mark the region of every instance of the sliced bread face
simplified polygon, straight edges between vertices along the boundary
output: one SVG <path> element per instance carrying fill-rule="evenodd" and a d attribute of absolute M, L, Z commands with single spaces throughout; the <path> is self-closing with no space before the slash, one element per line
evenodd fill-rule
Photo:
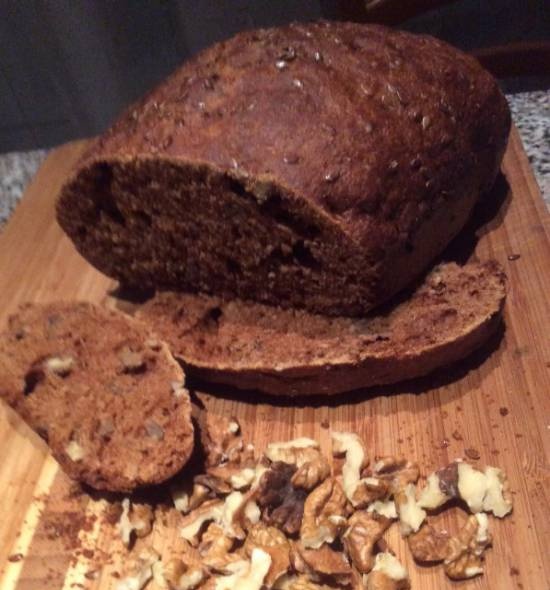
<path fill-rule="evenodd" d="M 461 359 L 483 344 L 498 327 L 506 294 L 506 277 L 500 266 L 494 261 L 483 263 L 471 263 L 461 267 L 454 263 L 443 264 L 435 268 L 409 298 L 377 314 L 361 319 L 328 317 L 241 301 L 224 301 L 218 297 L 170 292 L 158 293 L 137 310 L 138 317 L 151 324 L 185 366 L 188 373 L 207 380 L 279 395 L 335 394 L 376 385 L 388 384 L 425 375 L 440 367 Z"/>
<path fill-rule="evenodd" d="M 164 481 L 180 470 L 187 461 L 193 448 L 193 431 L 189 394 L 184 388 L 184 373 L 172 356 L 166 344 L 156 338 L 145 324 L 124 314 L 85 303 L 54 303 L 45 305 L 25 304 L 9 319 L 7 329 L 0 336 L 0 397 L 16 410 L 30 426 L 47 441 L 55 457 L 69 476 L 98 489 L 124 491 Z"/>

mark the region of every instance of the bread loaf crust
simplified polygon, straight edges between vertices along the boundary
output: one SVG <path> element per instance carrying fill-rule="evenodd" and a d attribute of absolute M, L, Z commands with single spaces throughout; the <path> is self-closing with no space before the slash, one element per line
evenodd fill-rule
<path fill-rule="evenodd" d="M 81 252 L 102 271 L 128 284 L 199 290 L 331 314 L 360 315 L 390 297 L 420 274 L 463 226 L 480 194 L 491 186 L 498 171 L 510 125 L 509 108 L 496 82 L 474 59 L 440 41 L 372 25 L 320 22 L 244 32 L 197 55 L 138 103 L 132 106 L 105 135 L 93 144 L 62 191 L 58 204 L 58 220 Z M 235 220 L 234 232 L 219 239 L 220 227 L 208 226 L 224 216 L 223 225 Z M 187 217 L 206 218 L 196 237 L 182 238 L 193 230 Z M 218 195 L 221 204 L 208 208 L 212 195 Z M 180 191 L 196 192 L 189 200 Z M 191 240 L 202 243 L 195 251 Z"/>

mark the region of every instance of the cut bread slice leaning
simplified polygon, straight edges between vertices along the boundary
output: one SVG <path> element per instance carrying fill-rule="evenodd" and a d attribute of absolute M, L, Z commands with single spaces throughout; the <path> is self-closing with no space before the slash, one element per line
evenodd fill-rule
<path fill-rule="evenodd" d="M 497 262 L 490 261 L 460 266 L 454 263 L 441 264 L 434 269 L 407 299 L 366 318 L 333 318 L 312 314 L 299 310 L 286 310 L 259 304 L 194 294 L 167 292 L 158 293 L 138 309 L 137 316 L 153 325 L 161 338 L 167 341 L 173 353 L 184 365 L 188 374 L 210 381 L 280 395 L 335 394 L 376 385 L 388 384 L 425 375 L 440 367 L 464 358 L 483 344 L 499 325 L 506 293 L 506 276 Z"/>

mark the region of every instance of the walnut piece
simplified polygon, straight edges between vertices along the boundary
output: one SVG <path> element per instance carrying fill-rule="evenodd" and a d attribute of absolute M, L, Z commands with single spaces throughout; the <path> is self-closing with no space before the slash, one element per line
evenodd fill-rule
<path fill-rule="evenodd" d="M 368 465 L 368 460 L 364 444 L 358 435 L 354 433 L 344 432 L 332 432 L 333 452 L 334 455 L 345 455 L 345 462 L 342 468 L 343 488 L 348 499 L 355 507 L 356 498 L 355 493 L 361 478 L 361 472 Z"/>
<path fill-rule="evenodd" d="M 278 529 L 260 522 L 255 525 L 248 531 L 248 535 L 243 548 L 247 556 L 250 556 L 254 548 L 260 548 L 271 556 L 271 565 L 265 580 L 265 585 L 270 588 L 290 570 L 290 544 L 285 535 Z"/>
<path fill-rule="evenodd" d="M 379 501 L 385 498 L 389 492 L 389 484 L 382 479 L 375 477 L 365 477 L 367 478 L 360 479 L 353 495 L 353 503 L 356 508 L 365 508 L 375 501 Z"/>
<path fill-rule="evenodd" d="M 217 416 L 212 414 L 208 414 L 205 419 L 205 423 L 201 429 L 201 436 L 206 454 L 207 466 L 212 467 L 225 463 L 239 460 L 239 454 L 243 452 L 244 448 L 241 432 L 241 428 L 238 420 L 234 417 Z"/>
<path fill-rule="evenodd" d="M 231 553 L 235 542 L 232 538 L 226 536 L 222 527 L 215 523 L 211 523 L 203 535 L 200 543 L 198 547 L 198 552 L 202 563 L 211 571 L 215 573 L 230 573 L 228 569 L 228 565 L 242 558 L 239 555 Z"/>
<path fill-rule="evenodd" d="M 332 543 L 346 524 L 346 518 L 349 513 L 349 506 L 342 487 L 338 480 L 331 478 L 326 480 L 309 494 L 304 503 L 304 512 L 300 532 L 300 538 L 302 545 L 306 548 L 318 549 L 323 543 Z"/>
<path fill-rule="evenodd" d="M 123 367 L 123 373 L 137 373 L 143 371 L 145 367 L 145 360 L 142 353 L 132 350 L 129 346 L 125 346 L 119 351 L 118 356 L 120 360 Z"/>
<path fill-rule="evenodd" d="M 200 534 L 205 525 L 211 521 L 220 522 L 223 514 L 224 504 L 221 500 L 209 500 L 201 505 L 201 506 L 187 515 L 183 520 L 180 535 L 194 546 L 198 545 L 200 538 Z"/>
<path fill-rule="evenodd" d="M 296 466 L 282 462 L 275 462 L 262 476 L 259 484 L 257 502 L 263 510 L 262 517 L 266 523 L 276 526 L 287 534 L 292 535 L 296 534 L 300 529 L 307 492 L 302 489 L 295 489 L 291 482 L 292 477 L 296 471 Z"/>
<path fill-rule="evenodd" d="M 444 566 L 445 572 L 449 578 L 457 580 L 471 578 L 483 573 L 482 563 L 484 550 L 491 544 L 491 537 L 488 531 L 488 522 L 487 515 L 482 513 L 470 516 L 463 527 L 456 536 L 450 539 L 447 546 L 447 555 L 444 562 Z"/>
<path fill-rule="evenodd" d="M 444 492 L 444 487 L 437 471 L 428 476 L 425 487 L 421 490 L 418 501 L 418 505 L 422 508 L 429 509 L 436 509 L 444 505 L 452 496 L 448 495 Z"/>
<path fill-rule="evenodd" d="M 65 377 L 69 375 L 72 371 L 75 365 L 75 361 L 73 357 L 67 355 L 63 356 L 56 356 L 48 358 L 45 362 L 45 369 L 61 377 Z"/>
<path fill-rule="evenodd" d="M 327 460 L 320 451 L 318 443 L 308 438 L 299 438 L 283 443 L 271 443 L 267 448 L 264 454 L 271 462 L 282 462 L 296 466 L 297 470 L 292 479 L 292 483 L 295 488 L 303 488 L 307 490 L 311 490 L 330 475 L 330 466 Z"/>
<path fill-rule="evenodd" d="M 151 533 L 154 519 L 154 514 L 152 508 L 148 504 L 132 503 L 127 497 L 122 500 L 122 512 L 118 524 L 118 530 L 123 543 L 126 547 L 130 547 L 134 536 L 140 538 L 144 537 Z"/>
<path fill-rule="evenodd" d="M 260 590 L 268 573 L 271 566 L 271 557 L 268 553 L 259 548 L 254 548 L 251 553 L 250 561 L 235 562 L 231 567 L 234 573 L 230 575 L 226 576 L 217 577 L 215 581 L 215 590 Z"/>
<path fill-rule="evenodd" d="M 418 531 L 410 534 L 407 539 L 410 550 L 415 560 L 422 563 L 433 563 L 443 561 L 447 555 L 447 547 L 450 536 L 448 532 L 436 530 L 433 526 L 428 523 L 424 523 Z"/>
<path fill-rule="evenodd" d="M 395 494 L 404 489 L 409 484 L 417 482 L 419 477 L 419 469 L 417 463 L 408 460 L 402 457 L 397 457 L 389 456 L 377 459 L 373 467 L 373 472 L 374 476 L 385 481 L 388 485 L 390 493 Z"/>
<path fill-rule="evenodd" d="M 489 466 L 482 472 L 465 462 L 455 461 L 446 467 L 429 475 L 425 486 L 420 495 L 418 505 L 427 509 L 436 509 L 443 505 L 452 498 L 460 498 L 465 501 L 471 511 L 475 513 L 482 512 L 491 512 L 498 517 L 503 517 L 512 511 L 512 502 L 506 477 L 500 469 Z"/>
<path fill-rule="evenodd" d="M 390 520 L 373 512 L 357 511 L 349 518 L 348 527 L 343 537 L 344 546 L 349 557 L 355 568 L 362 574 L 366 574 L 372 569 L 374 562 L 374 546 L 391 524 Z"/>
<path fill-rule="evenodd" d="M 366 578 L 366 590 L 404 590 L 410 587 L 410 583 L 407 570 L 405 568 L 394 555 L 388 552 L 376 554 L 375 562 L 372 571 Z"/>
<path fill-rule="evenodd" d="M 284 577 L 274 586 L 275 590 L 335 590 L 336 587 L 314 582 L 306 575 L 289 575 Z"/>
<path fill-rule="evenodd" d="M 149 581 L 153 578 L 153 567 L 160 562 L 160 557 L 153 550 L 146 550 L 141 553 L 133 564 L 131 565 L 129 573 L 118 582 L 116 586 L 116 590 L 140 590 L 146 586 Z"/>
<path fill-rule="evenodd" d="M 333 584 L 349 585 L 352 574 L 352 569 L 347 559 L 342 552 L 337 551 L 333 549 L 328 545 L 324 544 L 318 549 L 307 549 L 302 546 L 300 542 L 294 544 L 291 554 L 291 560 L 294 568 L 300 573 L 307 574 L 314 582 L 325 582 Z"/>
<path fill-rule="evenodd" d="M 400 491 L 396 493 L 394 498 L 400 522 L 401 534 L 405 536 L 418 531 L 426 516 L 426 512 L 418 506 L 416 498 L 416 486 L 412 483 L 408 483 Z"/>
<path fill-rule="evenodd" d="M 72 462 L 77 462 L 83 460 L 86 455 L 86 452 L 83 446 L 75 440 L 71 440 L 65 447 L 65 452 Z"/>
<path fill-rule="evenodd" d="M 389 519 L 397 519 L 398 517 L 396 506 L 394 500 L 377 500 L 368 505 L 367 512 L 374 512 Z"/>
<path fill-rule="evenodd" d="M 178 558 L 173 558 L 163 565 L 162 570 L 162 577 L 170 590 L 191 590 L 198 587 L 207 578 L 207 573 L 201 565 L 197 563 L 188 563 L 182 559 Z"/>

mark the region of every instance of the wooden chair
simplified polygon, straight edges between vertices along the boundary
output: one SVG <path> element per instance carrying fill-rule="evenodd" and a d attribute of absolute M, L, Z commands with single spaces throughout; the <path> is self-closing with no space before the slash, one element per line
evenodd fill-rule
<path fill-rule="evenodd" d="M 498 78 L 506 78 L 526 76 L 550 76 L 550 41 L 537 41 L 535 42 L 512 42 L 505 45 L 482 48 L 471 51 L 484 67 L 490 71 Z M 456 2 L 456 0 L 339 0 L 324 3 L 331 18 L 361 22 L 367 22 L 378 23 L 393 26 L 431 10 Z"/>

